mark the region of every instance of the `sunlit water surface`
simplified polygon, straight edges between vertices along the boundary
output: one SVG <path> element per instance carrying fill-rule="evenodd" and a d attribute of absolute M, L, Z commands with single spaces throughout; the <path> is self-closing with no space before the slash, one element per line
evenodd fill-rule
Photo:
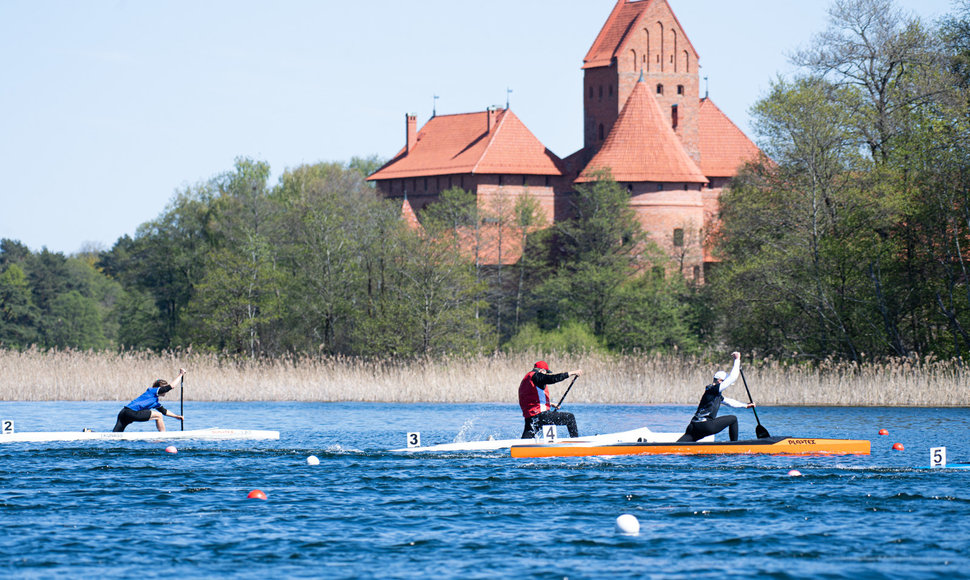
<path fill-rule="evenodd" d="M 187 429 L 218 427 L 276 429 L 282 433 L 279 442 L 176 442 L 178 454 L 165 453 L 166 441 L 0 444 L 0 576 L 22 578 L 298 578 L 625 578 L 705 577 L 830 578 L 969 577 L 970 561 L 970 470 L 928 470 L 930 447 L 947 446 L 948 461 L 970 463 L 970 409 L 758 408 L 762 424 L 774 435 L 871 439 L 873 455 L 857 457 L 680 456 L 513 459 L 506 453 L 411 455 L 389 451 L 404 446 L 406 431 L 420 431 L 423 444 L 518 436 L 522 426 L 515 405 L 236 403 L 186 403 Z M 18 431 L 110 429 L 120 406 L 112 403 L 0 403 L 0 418 L 14 419 Z M 585 435 L 647 426 L 657 431 L 682 431 L 692 409 L 678 406 L 570 405 Z M 642 525 L 637 537 L 616 533 L 616 516 L 633 513 Z M 742 437 L 753 437 L 755 423 L 750 411 L 734 411 L 741 417 Z M 253 488 L 266 492 L 267 500 L 246 499 Z M 307 465 L 308 455 L 318 456 L 320 465 Z M 136 424 L 128 430 L 148 430 L 148 424 Z"/>

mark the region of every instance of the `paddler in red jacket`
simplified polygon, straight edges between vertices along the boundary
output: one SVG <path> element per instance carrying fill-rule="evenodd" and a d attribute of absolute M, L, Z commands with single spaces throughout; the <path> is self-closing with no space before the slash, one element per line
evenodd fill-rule
<path fill-rule="evenodd" d="M 519 402 L 525 421 L 525 425 L 522 438 L 533 438 L 542 425 L 566 425 L 571 438 L 578 437 L 578 429 L 574 415 L 570 413 L 559 411 L 557 406 L 551 403 L 548 385 L 560 382 L 570 377 L 582 375 L 582 370 L 576 370 L 555 374 L 550 373 L 548 364 L 544 361 L 537 361 L 533 368 L 522 380 L 519 387 Z"/>

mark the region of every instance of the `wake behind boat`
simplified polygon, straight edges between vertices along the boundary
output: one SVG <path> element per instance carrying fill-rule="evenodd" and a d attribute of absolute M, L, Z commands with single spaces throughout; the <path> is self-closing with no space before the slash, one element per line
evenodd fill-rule
<path fill-rule="evenodd" d="M 572 438 L 556 439 L 558 445 L 605 445 L 632 442 L 674 442 L 683 434 L 679 433 L 664 433 L 654 432 L 647 427 L 621 432 Z M 537 440 L 517 438 L 519 439 L 491 439 L 483 441 L 457 442 L 426 446 L 414 446 L 406 448 L 391 450 L 395 452 L 485 452 L 506 449 Z"/>
<path fill-rule="evenodd" d="M 523 458 L 585 456 L 674 454 L 680 455 L 723 454 L 769 454 L 792 455 L 840 455 L 847 454 L 870 455 L 870 441 L 865 440 L 779 437 L 769 437 L 751 440 L 715 442 L 706 441 L 688 442 L 624 442 L 609 444 L 570 445 L 566 443 L 544 444 L 516 444 L 511 447 L 511 456 Z"/>
<path fill-rule="evenodd" d="M 33 442 L 78 441 L 107 440 L 111 441 L 160 440 L 185 440 L 189 439 L 212 440 L 279 440 L 279 431 L 212 428 L 205 429 L 178 431 L 152 431 L 106 432 L 85 431 L 73 432 L 21 432 L 0 434 L 0 443 Z"/>

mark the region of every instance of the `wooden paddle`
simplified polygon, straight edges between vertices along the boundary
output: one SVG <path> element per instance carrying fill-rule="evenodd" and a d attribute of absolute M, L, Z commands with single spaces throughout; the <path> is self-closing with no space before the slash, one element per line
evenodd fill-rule
<path fill-rule="evenodd" d="M 560 408 L 566 396 L 578 377 L 578 375 L 574 376 L 571 382 L 564 393 L 556 407 L 557 411 Z"/>
<path fill-rule="evenodd" d="M 756 429 L 756 436 L 760 439 L 765 438 L 769 438 L 770 435 L 766 428 L 762 426 L 758 417 L 757 412 L 755 407 L 752 407 L 757 424 Z M 753 404 L 753 401 L 744 376 L 743 371 L 741 371 L 741 377 L 747 393 L 749 397 L 749 402 Z"/>

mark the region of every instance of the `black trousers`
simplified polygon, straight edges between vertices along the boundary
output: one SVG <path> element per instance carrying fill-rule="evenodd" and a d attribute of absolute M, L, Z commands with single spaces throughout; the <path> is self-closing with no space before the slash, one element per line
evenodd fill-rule
<path fill-rule="evenodd" d="M 147 409 L 139 411 L 134 411 L 126 406 L 124 406 L 117 416 L 116 424 L 113 429 L 114 432 L 122 432 L 130 423 L 135 422 L 148 421 L 151 416 L 151 410 Z"/>
<path fill-rule="evenodd" d="M 730 441 L 738 441 L 738 421 L 736 416 L 729 415 L 703 421 L 691 421 L 684 435 L 677 442 L 692 442 L 717 433 L 721 431 L 725 428 L 729 428 Z"/>
<path fill-rule="evenodd" d="M 542 412 L 532 417 L 525 418 L 525 425 L 522 437 L 523 439 L 534 438 L 536 431 L 540 430 L 542 425 L 563 425 L 567 426 L 570 437 L 574 438 L 579 436 L 576 420 L 572 413 L 559 411 L 550 411 Z"/>

